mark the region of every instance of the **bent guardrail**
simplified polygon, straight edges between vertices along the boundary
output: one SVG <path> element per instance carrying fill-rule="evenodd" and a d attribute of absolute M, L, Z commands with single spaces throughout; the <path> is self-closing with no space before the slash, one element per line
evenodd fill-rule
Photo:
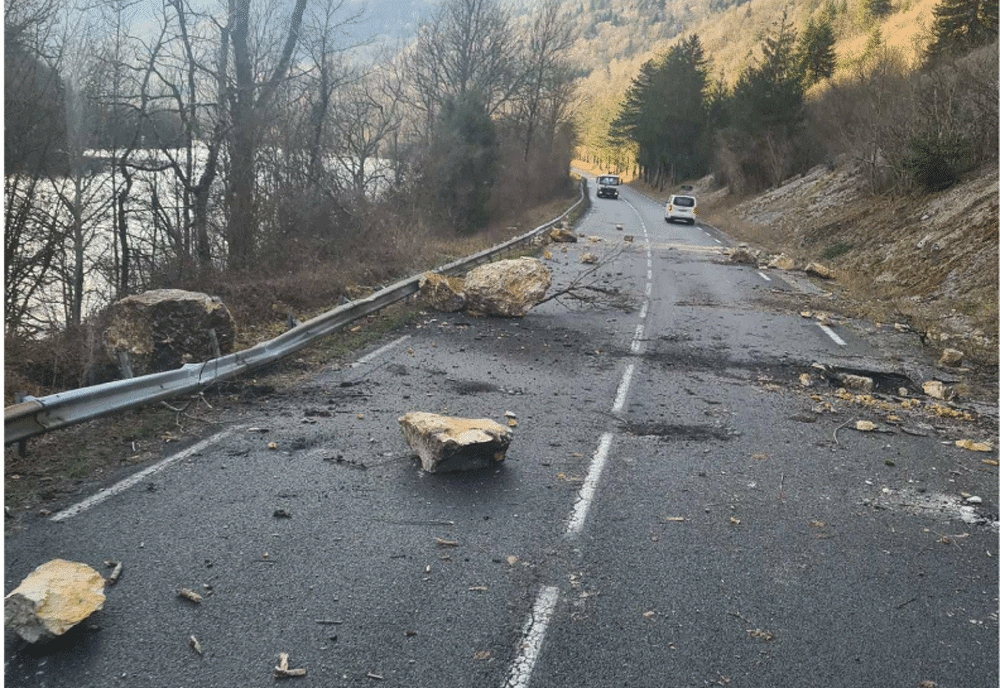
<path fill-rule="evenodd" d="M 420 275 L 416 275 L 384 288 L 366 298 L 341 306 L 302 323 L 274 338 L 245 350 L 200 363 L 189 363 L 178 369 L 71 390 L 38 398 L 30 397 L 4 409 L 4 445 L 103 416 L 198 391 L 218 382 L 243 374 L 292 354 L 345 325 L 367 316 L 418 292 Z M 437 268 L 434 272 L 445 275 L 456 275 L 487 262 L 505 252 L 526 244 L 551 226 L 561 221 L 584 203 L 587 197 L 586 180 L 581 182 L 581 197 L 560 216 L 518 237 L 468 257 Z"/>

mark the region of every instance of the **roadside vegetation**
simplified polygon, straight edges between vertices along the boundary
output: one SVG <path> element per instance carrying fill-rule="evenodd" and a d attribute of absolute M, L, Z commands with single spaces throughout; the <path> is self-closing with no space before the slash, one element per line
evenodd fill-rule
<path fill-rule="evenodd" d="M 347 29 L 365 18 L 337 0 L 302 0 L 281 6 L 248 0 L 206 5 L 168 0 L 148 18 L 146 5 L 120 0 L 81 7 L 61 0 L 5 0 L 5 404 L 13 395 L 73 388 L 101 381 L 101 312 L 111 301 L 152 288 L 182 288 L 219 295 L 238 319 L 245 347 L 254 333 L 319 310 L 524 230 L 525 212 L 576 194 L 568 169 L 576 141 L 570 115 L 575 94 L 568 52 L 574 36 L 556 1 L 541 3 L 530 16 L 517 16 L 500 0 L 452 0 L 436 5 L 412 35 L 395 46 L 379 48 L 349 44 Z"/>

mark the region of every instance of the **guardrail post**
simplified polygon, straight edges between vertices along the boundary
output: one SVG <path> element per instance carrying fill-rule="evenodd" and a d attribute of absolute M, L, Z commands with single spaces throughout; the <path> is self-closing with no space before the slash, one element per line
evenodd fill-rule
<path fill-rule="evenodd" d="M 134 374 L 131 366 L 129 354 L 127 351 L 121 350 L 117 353 L 120 371 L 124 379 L 130 379 L 134 377 Z"/>
<path fill-rule="evenodd" d="M 18 442 L 18 453 L 19 457 L 24 458 L 27 452 L 27 439 L 23 439 Z M 25 399 L 25 395 L 18 392 L 15 396 L 15 403 L 22 403 Z"/>
<path fill-rule="evenodd" d="M 210 342 L 214 356 L 214 358 L 219 358 L 222 356 L 219 343 L 216 332 L 214 328 L 210 328 L 208 331 Z"/>

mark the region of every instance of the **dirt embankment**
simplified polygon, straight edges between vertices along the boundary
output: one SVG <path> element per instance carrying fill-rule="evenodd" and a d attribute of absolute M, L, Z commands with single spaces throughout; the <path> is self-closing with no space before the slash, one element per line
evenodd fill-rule
<path fill-rule="evenodd" d="M 850 167 L 832 170 L 822 165 L 758 196 L 742 199 L 730 197 L 725 189 L 712 189 L 710 177 L 694 183 L 702 218 L 743 242 L 774 253 L 785 252 L 802 265 L 814 260 L 834 269 L 834 279 L 824 285 L 838 296 L 838 308 L 874 321 L 905 323 L 921 334 L 925 343 L 937 351 L 949 346 L 961 350 L 995 377 L 998 355 L 998 167 L 979 170 L 954 187 L 934 194 L 897 197 L 873 196 L 865 190 L 862 176 Z M 635 180 L 632 185 L 653 197 L 667 198 L 671 190 L 656 191 Z"/>

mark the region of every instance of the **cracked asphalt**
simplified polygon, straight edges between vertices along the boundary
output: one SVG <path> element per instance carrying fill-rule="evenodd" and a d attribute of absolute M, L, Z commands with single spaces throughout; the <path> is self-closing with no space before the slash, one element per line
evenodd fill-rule
<path fill-rule="evenodd" d="M 833 336 L 793 308 L 775 307 L 804 292 L 805 278 L 726 263 L 720 249 L 730 241 L 718 228 L 665 224 L 660 206 L 624 187 L 619 200 L 598 199 L 577 229 L 580 243 L 550 246 L 555 292 L 575 283 L 586 251 L 603 261 L 585 283 L 516 320 L 429 313 L 344 366 L 323 369 L 298 388 L 265 394 L 254 405 L 232 413 L 225 430 L 190 447 L 103 501 L 32 524 L 5 539 L 6 591 L 42 562 L 58 557 L 85 562 L 107 574 L 103 561 L 122 561 L 124 569 L 101 611 L 55 644 L 32 648 L 6 633 L 5 684 L 12 686 L 261 686 L 289 680 L 300 686 L 841 686 L 997 686 L 997 453 L 961 450 L 957 439 L 996 440 L 996 406 L 937 403 L 919 394 L 921 380 L 935 372 L 915 337 L 860 321 L 834 320 Z M 397 419 L 409 410 L 518 421 L 505 463 L 468 474 L 424 475 L 402 439 Z M 840 394 L 813 363 L 831 370 L 876 371 L 876 394 Z M 280 652 L 307 676 L 273 679 Z M 201 592 L 200 605 L 177 597 L 178 586 Z M 856 420 L 872 420 L 877 431 L 858 432 Z"/>

